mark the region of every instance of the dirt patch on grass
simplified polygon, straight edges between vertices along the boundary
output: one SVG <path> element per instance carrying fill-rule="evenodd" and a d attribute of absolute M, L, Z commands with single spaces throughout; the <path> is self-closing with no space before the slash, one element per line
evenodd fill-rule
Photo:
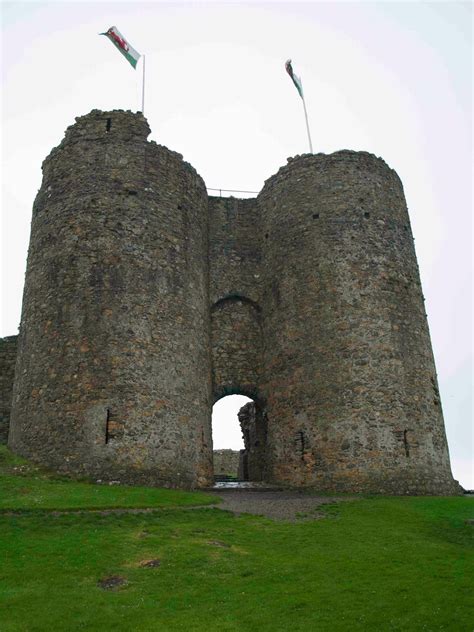
<path fill-rule="evenodd" d="M 138 563 L 140 564 L 138 564 L 140 568 L 156 568 L 160 566 L 161 564 L 161 560 L 157 559 L 146 559 L 148 560 L 143 560 Z"/>
<path fill-rule="evenodd" d="M 227 490 L 218 492 L 222 499 L 222 503 L 214 507 L 220 509 L 230 511 L 236 514 L 246 513 L 264 516 L 276 520 L 293 521 L 291 522 L 318 519 L 325 517 L 324 506 L 354 499 L 349 497 L 337 497 L 313 496 L 304 492 L 294 491 L 252 491 Z"/>
<path fill-rule="evenodd" d="M 114 590 L 123 586 L 127 584 L 127 579 L 124 577 L 116 575 L 103 578 L 96 583 L 98 587 L 104 590 Z"/>

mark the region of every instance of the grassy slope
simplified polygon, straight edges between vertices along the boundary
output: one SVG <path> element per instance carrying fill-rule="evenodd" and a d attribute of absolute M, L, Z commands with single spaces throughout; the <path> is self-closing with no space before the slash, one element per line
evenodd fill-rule
<path fill-rule="evenodd" d="M 471 631 L 474 619 L 472 527 L 464 522 L 473 516 L 474 500 L 463 498 L 377 498 L 342 503 L 329 509 L 327 519 L 296 524 L 279 523 L 252 516 L 234 516 L 216 509 L 165 509 L 159 513 L 119 515 L 78 514 L 56 515 L 39 511 L 16 515 L 0 515 L 0 553 L 3 558 L 0 568 L 0 598 L 3 604 L 1 632 L 24 631 L 187 631 L 335 631 L 434 630 Z M 105 591 L 97 587 L 98 579 L 111 575 L 122 575 L 129 583 L 117 591 Z M 159 568 L 140 568 L 140 560 L 160 558 Z M 129 490 L 113 487 L 114 493 L 127 495 Z M 76 483 L 63 483 L 63 492 Z"/>
<path fill-rule="evenodd" d="M 115 486 L 92 484 L 88 482 L 78 482 L 52 475 L 46 471 L 31 464 L 25 460 L 12 454 L 5 446 L 0 446 L 0 509 L 81 509 L 165 507 L 187 505 L 202 505 L 214 503 L 218 499 L 198 493 L 156 488 Z"/>

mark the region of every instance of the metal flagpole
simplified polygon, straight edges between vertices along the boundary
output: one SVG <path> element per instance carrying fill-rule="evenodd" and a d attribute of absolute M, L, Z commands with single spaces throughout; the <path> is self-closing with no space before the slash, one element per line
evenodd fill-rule
<path fill-rule="evenodd" d="M 145 92 L 145 55 L 143 55 L 143 69 L 142 88 L 142 113 L 144 116 L 145 110 L 144 111 Z"/>
<path fill-rule="evenodd" d="M 304 109 L 306 124 L 308 137 L 310 149 L 310 153 L 313 154 L 313 150 L 310 132 L 308 120 L 308 117 L 306 108 L 304 96 L 302 96 L 303 105 Z"/>

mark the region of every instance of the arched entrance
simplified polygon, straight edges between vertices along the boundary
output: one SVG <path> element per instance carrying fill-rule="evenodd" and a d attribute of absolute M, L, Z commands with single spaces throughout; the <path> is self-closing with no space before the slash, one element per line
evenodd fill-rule
<path fill-rule="evenodd" d="M 240 395 L 228 395 L 215 402 L 212 411 L 212 433 L 214 478 L 215 482 L 225 482 L 249 480 L 243 469 L 243 460 L 245 448 L 242 430 L 239 420 L 239 410 L 253 401 L 247 397 Z"/>
<path fill-rule="evenodd" d="M 234 418 L 225 420 L 235 428 L 239 423 L 244 445 L 240 454 L 238 474 L 241 480 L 258 481 L 265 480 L 269 458 L 267 440 L 267 423 L 265 411 L 265 404 L 259 392 L 259 384 L 261 380 L 262 351 L 261 310 L 258 304 L 242 295 L 229 295 L 216 302 L 211 308 L 211 330 L 213 385 L 213 397 L 214 403 L 227 400 L 228 396 L 239 395 L 247 397 L 247 402 L 237 410 L 233 411 Z"/>
<path fill-rule="evenodd" d="M 228 395 L 220 399 L 214 404 L 212 420 L 214 475 L 214 480 L 219 481 L 262 481 L 266 480 L 268 459 L 267 440 L 267 421 L 264 409 L 260 403 L 247 397 L 239 395 Z"/>

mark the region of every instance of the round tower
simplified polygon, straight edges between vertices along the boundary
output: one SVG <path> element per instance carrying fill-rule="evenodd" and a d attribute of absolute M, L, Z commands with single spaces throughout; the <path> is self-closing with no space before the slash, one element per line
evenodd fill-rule
<path fill-rule="evenodd" d="M 267 182 L 259 197 L 263 226 L 263 321 L 265 348 L 263 393 L 267 401 L 268 445 L 273 480 L 294 485 L 314 485 L 326 490 L 435 494 L 454 493 L 458 490 L 452 478 L 436 376 L 412 236 L 402 185 L 397 175 L 382 160 L 364 152 L 341 151 L 330 155 L 307 155 L 295 158 Z"/>
<path fill-rule="evenodd" d="M 150 131 L 146 120 L 140 113 L 94 111 L 78 119 L 43 164 L 43 183 L 34 204 L 13 400 L 10 445 L 14 451 L 62 471 L 125 482 L 192 487 L 210 483 L 212 463 L 208 285 L 208 230 L 207 193 L 202 179 L 179 155 L 146 139 Z"/>

